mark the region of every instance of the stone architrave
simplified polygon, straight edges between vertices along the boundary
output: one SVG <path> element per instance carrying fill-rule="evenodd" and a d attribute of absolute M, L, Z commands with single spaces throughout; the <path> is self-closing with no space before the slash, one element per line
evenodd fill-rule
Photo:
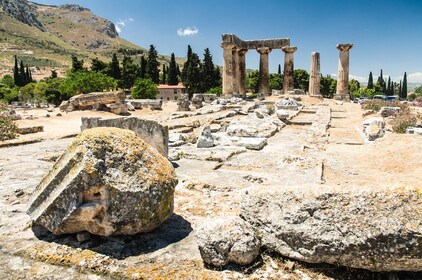
<path fill-rule="evenodd" d="M 340 51 L 338 68 L 337 83 L 336 95 L 334 97 L 335 99 L 340 100 L 350 100 L 348 87 L 349 77 L 349 51 L 353 46 L 353 44 L 339 44 L 335 47 Z"/>
<path fill-rule="evenodd" d="M 239 84 L 239 94 L 244 97 L 246 94 L 246 65 L 245 56 L 247 52 L 247 49 L 240 49 L 238 52 L 238 64 Z"/>
<path fill-rule="evenodd" d="M 297 49 L 297 47 L 291 46 L 286 46 L 282 48 L 282 50 L 285 54 L 284 65 L 284 71 L 283 90 L 284 94 L 286 94 L 290 91 L 294 91 L 294 81 L 293 77 L 294 65 L 294 53 Z"/>
<path fill-rule="evenodd" d="M 257 50 L 260 54 L 259 75 L 259 91 L 262 95 L 267 96 L 269 95 L 269 74 L 268 59 L 268 55 L 271 51 L 272 50 L 268 47 L 261 47 L 257 48 Z"/>
<path fill-rule="evenodd" d="M 321 80 L 320 71 L 320 54 L 317 52 L 312 52 L 311 59 L 310 79 L 309 88 L 309 95 L 320 95 L 320 78 Z"/>
<path fill-rule="evenodd" d="M 224 45 L 223 47 L 222 45 L 223 51 L 223 61 L 224 59 L 223 68 L 223 75 L 222 79 L 223 83 L 223 95 L 228 98 L 232 97 L 233 93 L 233 76 L 234 72 L 233 57 L 233 51 L 234 45 Z"/>

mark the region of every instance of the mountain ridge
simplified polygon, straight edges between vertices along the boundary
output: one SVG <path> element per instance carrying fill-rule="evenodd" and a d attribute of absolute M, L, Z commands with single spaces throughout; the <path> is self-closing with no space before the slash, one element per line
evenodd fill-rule
<path fill-rule="evenodd" d="M 59 5 L 44 5 L 24 0 L 0 0 L 0 75 L 9 73 L 16 54 L 27 65 L 41 68 L 68 68 L 71 63 L 71 54 L 87 61 L 93 58 L 98 58 L 104 61 L 109 61 L 113 53 L 117 53 L 120 58 L 126 53 L 136 59 L 147 50 L 120 37 L 113 22 L 105 18 L 96 15 L 89 9 L 73 4 Z M 163 56 L 164 61 L 168 58 Z"/>

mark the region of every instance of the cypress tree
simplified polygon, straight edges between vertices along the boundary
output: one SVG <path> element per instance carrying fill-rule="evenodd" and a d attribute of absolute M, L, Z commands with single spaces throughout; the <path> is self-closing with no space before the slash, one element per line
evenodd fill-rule
<path fill-rule="evenodd" d="M 110 63 L 110 76 L 117 80 L 121 78 L 121 70 L 120 68 L 118 59 L 116 53 L 113 53 L 112 59 Z"/>
<path fill-rule="evenodd" d="M 389 76 L 387 83 L 387 92 L 386 90 L 387 95 L 392 95 L 391 92 L 391 80 Z"/>
<path fill-rule="evenodd" d="M 146 71 L 147 77 L 151 79 L 154 83 L 158 84 L 159 82 L 159 63 L 157 59 L 158 58 L 158 54 L 154 46 L 155 45 L 150 45 L 150 47 L 148 55 Z"/>
<path fill-rule="evenodd" d="M 405 71 L 404 75 L 402 87 L 402 97 L 403 99 L 407 99 L 407 74 Z"/>
<path fill-rule="evenodd" d="M 187 89 L 189 95 L 189 99 L 191 99 L 194 92 L 200 91 L 201 87 L 201 62 L 197 54 L 193 52 L 190 46 L 188 46 L 187 60 L 184 65 L 182 72 L 182 81 Z"/>
<path fill-rule="evenodd" d="M 13 73 L 15 85 L 20 86 L 22 86 L 22 82 L 20 78 L 19 71 L 17 56 L 15 54 L 15 61 Z"/>
<path fill-rule="evenodd" d="M 380 72 L 380 76 L 378 78 L 377 83 L 379 86 L 381 90 L 381 92 L 385 94 L 386 92 L 386 86 L 385 82 L 383 78 L 383 72 L 381 68 Z"/>
<path fill-rule="evenodd" d="M 278 74 L 281 75 L 281 66 L 282 65 L 278 64 Z"/>
<path fill-rule="evenodd" d="M 141 58 L 140 65 L 140 77 L 141 79 L 145 79 L 146 78 L 147 62 L 143 55 Z"/>
<path fill-rule="evenodd" d="M 168 73 L 167 84 L 170 85 L 177 85 L 178 83 L 178 75 L 174 52 L 173 54 L 172 52 L 171 57 L 170 64 L 168 69 Z"/>
<path fill-rule="evenodd" d="M 401 99 L 402 97 L 402 82 L 400 79 L 398 94 Z"/>
<path fill-rule="evenodd" d="M 371 71 L 369 74 L 369 75 L 367 87 L 368 89 L 372 89 L 373 87 L 373 76 Z"/>
<path fill-rule="evenodd" d="M 27 77 L 25 72 L 25 68 L 22 59 L 20 62 L 19 73 L 19 77 L 21 84 L 21 86 L 25 86 L 28 82 L 26 77 Z"/>
<path fill-rule="evenodd" d="M 161 84 L 166 84 L 166 68 L 165 64 L 163 64 L 162 69 L 162 77 Z"/>
<path fill-rule="evenodd" d="M 200 90 L 201 92 L 205 92 L 212 88 L 213 87 L 218 86 L 216 85 L 215 76 L 215 68 L 212 60 L 212 56 L 208 48 L 207 47 L 204 51 L 204 57 L 202 67 L 201 76 L 202 85 Z"/>
<path fill-rule="evenodd" d="M 32 80 L 32 76 L 29 68 L 28 65 L 26 65 L 25 78 L 27 82 L 28 83 L 34 82 Z"/>

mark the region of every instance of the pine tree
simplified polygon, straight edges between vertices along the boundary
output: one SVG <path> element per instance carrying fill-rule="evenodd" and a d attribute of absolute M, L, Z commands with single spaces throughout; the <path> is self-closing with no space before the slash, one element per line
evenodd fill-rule
<path fill-rule="evenodd" d="M 208 48 L 207 47 L 204 51 L 204 57 L 201 69 L 201 79 L 202 83 L 201 87 L 198 91 L 205 92 L 214 87 L 217 86 L 215 79 L 215 68 L 212 60 L 212 56 Z"/>
<path fill-rule="evenodd" d="M 402 87 L 402 99 L 407 99 L 407 74 L 405 71 L 404 75 Z"/>
<path fill-rule="evenodd" d="M 150 47 L 148 55 L 146 71 L 147 77 L 151 79 L 154 83 L 158 84 L 159 82 L 159 63 L 157 59 L 158 58 L 158 54 L 154 46 L 155 45 L 150 45 Z"/>
<path fill-rule="evenodd" d="M 373 76 L 371 71 L 369 74 L 369 75 L 367 87 L 368 89 L 372 89 L 373 87 Z"/>
<path fill-rule="evenodd" d="M 146 77 L 147 66 L 147 62 L 145 58 L 143 57 L 145 56 L 142 56 L 140 62 L 140 77 L 141 79 L 145 79 Z"/>
<path fill-rule="evenodd" d="M 84 62 L 81 58 L 81 60 L 77 60 L 79 59 L 74 55 L 71 56 L 72 62 L 72 67 L 71 71 L 73 72 L 80 71 L 84 70 L 83 66 Z"/>
<path fill-rule="evenodd" d="M 166 68 L 165 64 L 163 64 L 162 69 L 162 77 L 161 84 L 166 84 Z"/>
<path fill-rule="evenodd" d="M 22 86 L 22 82 L 20 78 L 19 71 L 17 56 L 15 54 L 15 61 L 13 73 L 15 85 L 20 86 Z"/>
<path fill-rule="evenodd" d="M 172 53 L 171 56 L 170 64 L 168 70 L 167 84 L 170 85 L 177 85 L 179 81 L 178 78 L 177 67 L 174 53 Z"/>
<path fill-rule="evenodd" d="M 191 62 L 192 54 L 192 50 L 190 45 L 188 45 L 187 58 L 186 62 L 184 63 L 182 71 L 180 74 L 181 76 L 181 80 L 184 81 L 186 80 L 186 75 L 188 70 L 188 66 Z"/>
<path fill-rule="evenodd" d="M 113 53 L 112 59 L 110 63 L 110 76 L 117 80 L 121 78 L 121 70 L 120 68 L 118 59 L 116 53 Z"/>

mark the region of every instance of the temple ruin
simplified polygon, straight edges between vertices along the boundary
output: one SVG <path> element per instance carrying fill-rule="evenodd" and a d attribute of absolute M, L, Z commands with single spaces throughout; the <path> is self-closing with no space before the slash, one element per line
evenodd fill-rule
<path fill-rule="evenodd" d="M 268 55 L 274 49 L 282 49 L 285 53 L 285 66 L 284 84 L 289 85 L 288 89 L 293 90 L 293 54 L 297 47 L 290 47 L 290 39 L 288 38 L 253 40 L 242 40 L 233 34 L 223 34 L 221 47 L 223 48 L 223 94 L 227 99 L 234 95 L 245 96 L 246 92 L 246 72 L 245 55 L 249 49 L 254 49 L 260 54 L 259 73 L 259 93 L 262 95 L 269 95 L 269 78 Z"/>

